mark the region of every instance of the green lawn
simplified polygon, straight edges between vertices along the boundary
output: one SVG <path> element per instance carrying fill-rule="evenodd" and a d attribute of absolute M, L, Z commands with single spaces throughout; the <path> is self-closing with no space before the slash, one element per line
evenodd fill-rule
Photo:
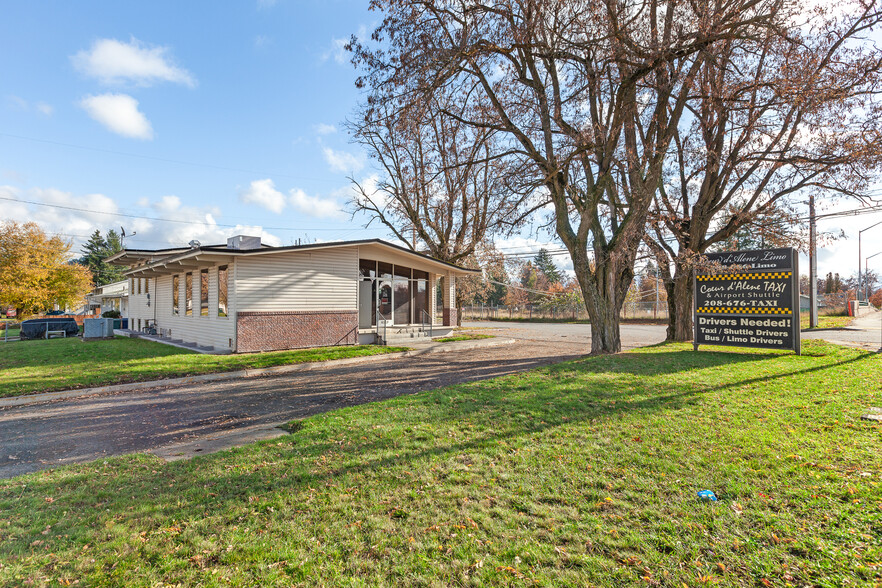
<path fill-rule="evenodd" d="M 854 317 L 839 315 L 818 315 L 818 328 L 821 329 L 838 328 L 847 327 L 854 319 Z M 809 328 L 810 318 L 809 313 L 800 313 L 800 328 L 804 330 Z"/>
<path fill-rule="evenodd" d="M 403 351 L 408 348 L 373 346 L 346 346 L 236 355 L 205 355 L 146 340 L 118 337 L 111 340 L 84 341 L 77 338 L 25 341 L 0 344 L 0 397 L 5 397 L 83 387 L 143 381 L 191 375 L 284 365 L 294 363 L 321 361 Z"/>
<path fill-rule="evenodd" d="M 663 345 L 621 355 L 592 357 L 522 374 L 442 389 L 323 414 L 294 424 L 291 436 L 170 465 L 144 455 L 98 461 L 0 482 L 0 585 L 52 585 L 80 579 L 80 585 L 327 586 L 471 585 L 636 586 L 870 586 L 882 579 L 881 425 L 857 418 L 880 399 L 882 356 L 806 340 L 804 357 L 761 352 L 693 351 L 687 345 Z M 721 500 L 702 504 L 695 496 L 700 489 L 713 489 Z"/>

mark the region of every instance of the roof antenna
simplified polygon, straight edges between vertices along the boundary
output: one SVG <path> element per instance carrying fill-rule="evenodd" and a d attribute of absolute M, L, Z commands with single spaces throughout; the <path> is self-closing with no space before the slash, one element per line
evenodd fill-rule
<path fill-rule="evenodd" d="M 201 245 L 200 241 L 194 239 L 194 240 L 189 241 L 188 245 L 192 248 L 197 248 L 201 246 Z"/>
<path fill-rule="evenodd" d="M 126 233 L 125 229 L 121 225 L 121 240 L 120 238 L 121 244 L 123 249 L 125 249 L 125 243 Z M 128 236 L 134 236 L 138 233 L 134 232 L 133 232 Z"/>

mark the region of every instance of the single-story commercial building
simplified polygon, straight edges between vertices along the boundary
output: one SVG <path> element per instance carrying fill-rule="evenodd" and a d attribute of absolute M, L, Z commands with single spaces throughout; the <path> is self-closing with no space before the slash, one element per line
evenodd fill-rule
<path fill-rule="evenodd" d="M 349 344 L 386 343 L 404 335 L 437 336 L 445 334 L 456 324 L 455 295 L 456 276 L 480 274 L 479 270 L 468 270 L 378 239 L 280 247 L 262 245 L 259 237 L 238 236 L 228 239 L 227 245 L 203 246 L 194 241 L 192 247 L 160 250 L 124 250 L 106 259 L 108 263 L 129 266 L 128 315 L 130 329 L 156 328 L 157 335 L 221 351 L 250 352 Z M 441 317 L 436 317 L 436 287 L 441 284 Z"/>

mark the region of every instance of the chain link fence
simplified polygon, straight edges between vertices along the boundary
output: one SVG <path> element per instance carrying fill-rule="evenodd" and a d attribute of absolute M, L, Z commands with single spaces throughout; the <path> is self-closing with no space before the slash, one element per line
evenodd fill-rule
<path fill-rule="evenodd" d="M 525 304 L 517 306 L 505 305 L 468 305 L 462 307 L 463 320 L 504 320 L 508 319 L 529 320 L 572 321 L 588 320 L 588 313 L 582 305 L 568 305 L 554 306 Z M 668 319 L 667 303 L 662 301 L 658 303 L 653 302 L 630 302 L 625 304 L 620 317 L 630 319 Z"/>

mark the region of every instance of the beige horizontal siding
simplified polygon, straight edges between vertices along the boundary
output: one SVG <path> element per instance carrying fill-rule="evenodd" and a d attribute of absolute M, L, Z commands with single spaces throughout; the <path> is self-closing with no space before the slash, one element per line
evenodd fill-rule
<path fill-rule="evenodd" d="M 137 319 L 141 319 L 142 326 L 146 320 L 152 321 L 154 317 L 153 301 L 155 296 L 156 279 L 141 279 L 141 286 L 140 295 L 138 292 L 138 278 L 130 278 L 127 313 L 122 314 L 129 318 L 129 328 L 133 329 L 137 328 Z M 144 286 L 144 282 L 149 282 L 150 306 L 147 305 L 148 299 Z"/>
<path fill-rule="evenodd" d="M 276 254 L 241 257 L 236 260 L 236 306 L 238 311 L 277 311 L 356 310 L 358 266 L 357 247 L 346 247 L 337 249 L 285 252 Z"/>
<path fill-rule="evenodd" d="M 173 276 L 162 276 L 157 279 L 157 292 L 154 296 L 156 307 L 156 324 L 163 334 L 191 343 L 223 349 L 231 349 L 234 342 L 235 322 L 232 309 L 228 309 L 230 317 L 217 317 L 218 291 L 218 275 L 217 266 L 209 268 L 208 307 L 208 316 L 201 316 L 200 291 L 200 274 L 198 270 L 193 271 L 193 315 L 186 316 L 185 273 L 179 274 L 180 315 L 172 315 L 173 309 L 172 299 L 173 283 Z M 228 271 L 228 290 L 232 280 L 232 271 Z"/>

